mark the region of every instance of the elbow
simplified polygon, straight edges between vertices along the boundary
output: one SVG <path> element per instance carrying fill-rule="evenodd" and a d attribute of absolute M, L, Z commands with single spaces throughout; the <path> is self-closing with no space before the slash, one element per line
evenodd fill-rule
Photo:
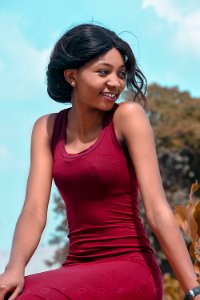
<path fill-rule="evenodd" d="M 36 215 L 35 216 L 35 221 L 36 221 L 39 228 L 40 228 L 40 229 L 42 233 L 44 229 L 45 229 L 47 221 L 47 217 L 46 216 Z"/>
<path fill-rule="evenodd" d="M 44 229 L 45 229 L 47 221 L 46 218 L 44 220 L 40 221 L 40 226 L 42 233 Z"/>
<path fill-rule="evenodd" d="M 159 225 L 159 219 L 160 219 L 159 217 L 160 213 L 158 212 L 154 213 L 156 212 L 150 211 L 146 211 L 146 219 L 148 224 L 153 232 L 154 232 Z"/>
<path fill-rule="evenodd" d="M 157 220 L 152 216 L 146 215 L 146 219 L 149 226 L 153 232 L 155 232 L 159 225 L 158 224 Z"/>
<path fill-rule="evenodd" d="M 146 215 L 147 221 L 151 229 L 155 234 L 159 232 L 164 228 L 166 229 L 167 227 L 172 225 L 177 226 L 175 220 L 175 218 L 171 209 L 165 209 L 163 210 L 157 211 L 153 213 L 149 214 Z"/>
<path fill-rule="evenodd" d="M 45 213 L 44 215 L 35 211 L 34 211 L 27 209 L 23 209 L 21 214 L 20 217 L 21 220 L 26 220 L 26 219 L 33 224 L 37 225 L 37 226 L 41 233 L 45 229 L 47 220 L 47 216 Z"/>

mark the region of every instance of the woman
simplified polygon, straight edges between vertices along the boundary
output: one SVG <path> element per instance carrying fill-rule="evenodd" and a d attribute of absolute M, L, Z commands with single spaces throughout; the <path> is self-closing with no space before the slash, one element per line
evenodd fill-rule
<path fill-rule="evenodd" d="M 141 192 L 148 222 L 160 243 L 185 292 L 198 286 L 196 277 L 182 237 L 175 223 L 173 215 L 165 198 L 161 182 L 151 128 L 141 105 L 145 102 L 145 79 L 138 67 L 130 46 L 113 32 L 100 26 L 84 24 L 73 28 L 64 34 L 54 47 L 47 70 L 48 92 L 53 99 L 59 102 L 72 102 L 72 107 L 54 114 L 46 115 L 38 119 L 33 127 L 31 153 L 31 164 L 27 187 L 25 202 L 16 227 L 10 259 L 4 273 L 0 277 L 0 299 L 18 300 L 33 299 L 72 299 L 147 300 L 162 300 L 162 277 L 149 242 L 138 214 L 138 185 Z M 45 272 L 24 277 L 25 267 L 37 247 L 45 225 L 52 178 L 53 178 L 66 205 L 69 228 L 69 254 L 60 269 Z M 134 101 L 116 105 L 116 101 L 125 87 L 135 94 Z M 193 295 L 191 290 L 187 296 Z M 195 299 L 200 300 L 198 294 Z"/>

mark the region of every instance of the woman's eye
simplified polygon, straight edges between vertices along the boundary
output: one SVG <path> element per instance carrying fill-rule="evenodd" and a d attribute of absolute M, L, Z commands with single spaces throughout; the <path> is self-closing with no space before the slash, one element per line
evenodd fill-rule
<path fill-rule="evenodd" d="M 101 75 L 107 75 L 108 74 L 108 70 L 98 70 L 97 72 Z"/>
<path fill-rule="evenodd" d="M 127 75 L 127 72 L 126 71 L 122 71 L 119 73 L 119 77 L 123 79 L 126 79 Z"/>

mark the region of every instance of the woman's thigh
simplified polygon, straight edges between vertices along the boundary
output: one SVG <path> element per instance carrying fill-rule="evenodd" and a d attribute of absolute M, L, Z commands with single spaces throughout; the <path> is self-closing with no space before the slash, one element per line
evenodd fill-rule
<path fill-rule="evenodd" d="M 25 279 L 25 284 L 23 293 L 16 300 L 34 300 L 38 299 L 47 300 L 64 300 L 68 299 L 77 300 L 95 300 L 130 300 L 134 299 L 141 300 L 162 300 L 162 284 L 160 271 L 156 266 L 150 267 L 143 261 L 137 261 L 130 259 L 123 258 L 123 259 L 106 260 L 93 262 L 83 263 L 71 266 L 69 265 L 58 269 L 27 276 Z"/>

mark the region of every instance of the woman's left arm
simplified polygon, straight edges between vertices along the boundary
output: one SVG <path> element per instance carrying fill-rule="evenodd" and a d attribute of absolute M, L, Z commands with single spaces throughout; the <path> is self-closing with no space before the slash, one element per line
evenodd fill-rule
<path fill-rule="evenodd" d="M 147 220 L 152 230 L 157 237 L 164 252 L 182 287 L 185 292 L 194 287 L 198 286 L 197 278 L 182 235 L 177 225 L 172 211 L 166 199 L 163 189 L 159 169 L 155 147 L 153 133 L 148 119 L 145 112 L 141 106 L 135 103 L 126 102 L 121 104 L 116 111 L 114 117 L 114 124 L 117 135 L 122 137 L 128 148 L 136 173 L 142 198 L 143 199 Z M 200 299 L 200 296 L 196 296 L 195 299 Z"/>

